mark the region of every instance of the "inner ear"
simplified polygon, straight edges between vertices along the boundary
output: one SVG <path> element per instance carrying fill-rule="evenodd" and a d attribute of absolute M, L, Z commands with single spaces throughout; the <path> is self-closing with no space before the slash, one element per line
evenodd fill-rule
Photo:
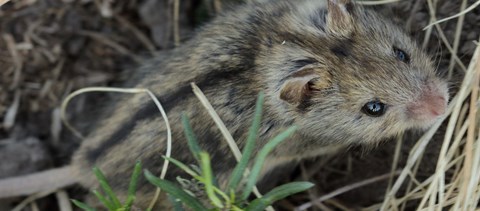
<path fill-rule="evenodd" d="M 300 105 L 307 100 L 312 96 L 314 92 L 319 91 L 326 88 L 330 86 L 330 78 L 325 73 L 315 69 L 306 69 L 304 70 L 300 70 L 294 73 L 287 78 L 283 84 L 280 93 L 280 99 L 286 102 L 295 106 Z"/>

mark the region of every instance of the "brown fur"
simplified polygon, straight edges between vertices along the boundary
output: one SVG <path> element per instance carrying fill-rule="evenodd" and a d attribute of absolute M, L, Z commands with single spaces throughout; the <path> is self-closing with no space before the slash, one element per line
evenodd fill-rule
<path fill-rule="evenodd" d="M 408 129 L 427 127 L 432 121 L 419 121 L 408 117 L 406 107 L 423 91 L 425 84 L 432 84 L 448 99 L 445 81 L 437 77 L 431 61 L 401 29 L 374 12 L 353 4 L 349 1 L 293 0 L 250 4 L 217 18 L 198 32 L 194 38 L 161 59 L 154 59 L 135 73 L 139 81 L 130 82 L 140 87 L 152 90 L 160 99 L 167 111 L 173 133 L 173 157 L 188 164 L 194 163 L 186 145 L 179 116 L 184 110 L 189 117 L 202 147 L 212 155 L 214 173 L 219 175 L 222 185 L 236 162 L 218 129 L 205 110 L 191 92 L 190 82 L 195 82 L 204 92 L 241 148 L 252 118 L 255 100 L 259 91 L 264 91 L 266 95 L 264 114 L 258 142 L 258 149 L 274 136 L 294 124 L 300 128 L 291 138 L 275 149 L 268 160 L 275 165 L 292 160 L 317 155 L 322 148 L 329 145 L 372 144 L 396 135 Z M 166 143 L 166 132 L 163 121 L 152 102 L 144 95 L 127 96 L 110 107 L 111 117 L 100 121 L 98 128 L 90 134 L 75 155 L 72 164 L 82 185 L 87 188 L 97 187 L 97 183 L 90 170 L 95 164 L 104 171 L 116 191 L 123 193 L 128 189 L 129 174 L 136 160 L 141 160 L 146 168 L 156 174 L 160 174 Z M 362 106 L 373 99 L 379 99 L 389 106 L 385 115 L 377 118 L 368 116 L 361 112 Z M 155 188 L 142 179 L 137 197 L 137 206 L 145 207 Z M 397 60 L 393 51 L 394 46 L 407 52 L 412 59 L 408 65 Z M 181 172 L 171 166 L 168 176 L 171 179 Z"/>

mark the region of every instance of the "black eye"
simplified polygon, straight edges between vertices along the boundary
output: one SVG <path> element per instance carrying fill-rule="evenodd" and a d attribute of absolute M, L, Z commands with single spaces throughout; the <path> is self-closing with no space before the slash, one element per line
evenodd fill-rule
<path fill-rule="evenodd" d="M 374 117 L 379 117 L 383 115 L 385 113 L 386 109 L 386 105 L 383 103 L 377 100 L 366 103 L 362 108 L 362 112 L 363 112 L 368 115 Z"/>
<path fill-rule="evenodd" d="M 409 55 L 402 50 L 395 47 L 393 49 L 396 57 L 397 59 L 403 62 L 408 63 L 410 62 L 410 58 Z"/>

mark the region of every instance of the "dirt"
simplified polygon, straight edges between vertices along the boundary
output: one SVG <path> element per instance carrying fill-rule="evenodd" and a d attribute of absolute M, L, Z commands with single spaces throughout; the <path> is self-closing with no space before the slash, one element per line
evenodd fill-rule
<path fill-rule="evenodd" d="M 0 113 L 0 157 L 4 158 L 0 164 L 0 177 L 25 174 L 67 163 L 79 141 L 60 124 L 59 109 L 62 101 L 69 93 L 82 87 L 111 85 L 121 80 L 120 71 L 131 69 L 158 51 L 174 47 L 176 39 L 173 35 L 173 1 L 139 0 L 120 1 L 84 0 L 18 0 L 5 4 L 0 10 Z M 302 164 L 310 174 L 306 179 L 316 183 L 316 188 L 310 194 L 304 193 L 280 202 L 277 207 L 287 210 L 308 200 L 312 197 L 327 193 L 345 185 L 390 172 L 395 141 L 389 141 L 372 150 L 366 151 L 359 147 L 337 156 L 306 161 Z M 394 13 L 400 21 L 422 45 L 424 34 L 423 28 L 429 21 L 428 5 L 426 1 L 407 0 L 392 4 L 388 7 L 377 7 L 390 16 Z M 180 6 L 180 42 L 190 37 L 195 27 L 202 24 L 215 14 L 215 6 L 200 0 L 182 0 Z M 340 196 L 330 203 L 339 203 L 352 209 L 380 202 L 385 194 L 387 180 Z M 459 43 L 459 56 L 466 66 L 476 46 L 472 42 L 480 36 L 480 8 L 467 14 Z M 68 107 L 68 115 L 79 128 L 86 127 L 92 114 L 88 112 L 97 100 L 101 102 L 103 95 L 80 96 Z M 437 59 L 439 71 L 448 76 L 450 55 L 434 30 L 433 37 L 428 43 L 426 49 Z M 445 17 L 458 13 L 461 1 L 439 0 L 437 17 Z M 439 146 L 434 142 L 430 146 L 421 169 L 425 174 L 432 171 Z M 441 24 L 449 43 L 453 43 L 457 21 L 455 19 Z M 402 151 L 400 166 L 404 164 L 406 156 L 419 134 L 409 134 L 406 139 Z M 452 90 L 457 89 L 462 73 L 458 65 L 453 69 Z M 301 178 L 302 170 L 297 166 L 282 182 Z M 41 208 L 56 209 L 43 204 Z M 476 1 L 468 0 L 469 5 Z M 22 156 L 5 156 L 17 154 Z"/>

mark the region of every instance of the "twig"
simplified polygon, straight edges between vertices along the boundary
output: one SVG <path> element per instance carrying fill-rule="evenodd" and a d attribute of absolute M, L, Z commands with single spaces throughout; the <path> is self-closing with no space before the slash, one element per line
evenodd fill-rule
<path fill-rule="evenodd" d="M 463 181 L 462 194 L 465 200 L 463 204 L 463 210 L 467 210 L 469 206 L 477 206 L 471 204 L 466 201 L 471 198 L 472 192 L 467 190 L 470 190 L 469 185 L 476 185 L 470 183 L 472 179 L 472 175 L 477 173 L 472 171 L 474 169 L 472 168 L 474 147 L 475 135 L 477 128 L 476 119 L 477 109 L 478 111 L 477 104 L 479 87 L 480 79 L 480 55 L 477 55 L 476 61 L 475 68 L 476 69 L 472 84 L 472 90 L 470 98 L 469 125 L 468 129 L 467 134 L 466 144 L 464 149 L 465 153 L 464 169 Z"/>
<path fill-rule="evenodd" d="M 228 130 L 223 122 L 214 109 L 208 101 L 208 100 L 198 86 L 193 83 L 191 83 L 192 88 L 194 93 L 208 112 L 212 118 L 219 128 L 222 134 L 226 140 L 234 156 L 237 161 L 240 161 L 242 156 L 241 152 L 236 144 L 235 140 L 234 139 Z"/>
<path fill-rule="evenodd" d="M 18 89 L 15 93 L 14 100 L 12 104 L 8 109 L 4 117 L 3 124 L 3 128 L 8 129 L 9 129 L 14 126 L 15 122 L 15 119 L 18 112 L 20 103 L 21 95 L 21 91 L 19 90 Z"/>
<path fill-rule="evenodd" d="M 32 195 L 28 197 L 19 204 L 13 209 L 10 211 L 20 211 L 26 206 L 32 202 L 40 198 L 42 198 L 51 194 L 57 191 L 58 190 L 52 190 L 50 191 L 49 191 Z"/>
<path fill-rule="evenodd" d="M 58 201 L 59 209 L 61 211 L 73 211 L 72 206 L 69 199 L 70 198 L 66 192 L 67 191 L 62 190 L 55 192 L 55 195 Z"/>
<path fill-rule="evenodd" d="M 140 63 L 144 60 L 141 57 L 137 56 L 129 50 L 126 48 L 115 42 L 111 39 L 108 39 L 105 35 L 95 32 L 82 30 L 78 33 L 81 35 L 89 37 L 114 49 L 120 53 L 128 56 L 138 63 Z"/>
<path fill-rule="evenodd" d="M 13 81 L 9 88 L 11 90 L 15 89 L 19 84 L 20 83 L 21 73 L 23 66 L 22 58 L 17 50 L 15 41 L 12 35 L 10 34 L 4 34 L 3 37 L 6 43 L 8 49 L 13 60 L 15 65 L 14 72 Z"/>
<path fill-rule="evenodd" d="M 420 6 L 423 1 L 416 1 L 412 9 L 411 10 L 410 15 L 407 21 L 406 20 L 405 28 L 408 32 L 410 30 L 412 22 L 415 16 L 414 14 L 419 11 Z"/>
<path fill-rule="evenodd" d="M 51 133 L 54 145 L 56 145 L 59 143 L 60 135 L 62 128 L 62 124 L 61 117 L 60 108 L 56 107 L 58 108 L 54 108 L 51 113 L 51 118 L 50 133 Z"/>
<path fill-rule="evenodd" d="M 296 211 L 300 211 L 305 210 L 311 207 L 312 207 L 313 203 L 316 202 L 322 202 L 344 193 L 348 192 L 354 189 L 368 185 L 374 183 L 387 179 L 391 177 L 391 173 L 389 173 L 382 175 L 378 176 L 362 181 L 352 184 L 345 186 L 334 191 L 319 198 L 312 202 L 310 202 L 303 204 L 295 209 Z M 396 175 L 400 174 L 400 171 L 396 171 L 395 174 Z"/>
<path fill-rule="evenodd" d="M 388 183 L 387 190 L 385 194 L 385 198 L 387 198 L 387 195 L 390 190 L 392 187 L 393 182 L 395 175 L 396 170 L 397 170 L 400 158 L 400 154 L 404 140 L 404 134 L 401 134 L 398 138 L 397 136 L 395 151 L 392 163 L 391 171 L 391 175 L 388 181 Z"/>
<path fill-rule="evenodd" d="M 100 12 L 103 18 L 104 17 L 109 18 L 113 16 L 113 12 L 111 6 L 113 0 L 94 0 L 95 4 L 100 11 Z"/>
<path fill-rule="evenodd" d="M 40 210 L 37 203 L 34 201 L 30 204 L 30 206 L 31 210 L 34 211 L 40 211 Z"/>
<path fill-rule="evenodd" d="M 480 5 L 480 0 L 477 0 L 476 2 L 466 9 L 461 12 L 449 17 L 436 21 L 430 24 L 425 27 L 424 26 L 424 30 L 438 24 L 449 20 L 457 17 L 462 16 L 476 8 L 476 7 Z"/>
<path fill-rule="evenodd" d="M 6 3 L 10 1 L 8 0 L 0 0 L 0 7 Z"/>
<path fill-rule="evenodd" d="M 322 203 L 320 202 L 316 202 L 315 198 L 318 198 L 318 194 L 317 194 L 315 189 L 309 189 L 307 191 L 309 199 L 313 202 L 314 205 L 322 210 L 327 211 L 332 211 L 332 209 L 331 209 Z M 300 164 L 301 176 L 303 181 L 308 181 L 310 178 L 304 163 L 303 162 Z"/>
<path fill-rule="evenodd" d="M 214 3 L 214 9 L 216 14 L 219 14 L 222 10 L 222 5 L 220 0 L 214 0 L 213 5 Z"/>
<path fill-rule="evenodd" d="M 363 5 L 378 5 L 392 3 L 400 1 L 401 0 L 379 0 L 375 1 L 357 1 L 356 3 Z"/>
<path fill-rule="evenodd" d="M 450 44 L 443 31 L 440 26 L 441 25 L 435 24 L 435 28 L 437 29 L 438 35 L 445 46 L 449 51 L 454 58 L 458 65 L 460 66 L 461 70 L 466 71 L 467 69 L 463 63 L 458 57 L 458 55 L 453 54 L 453 49 Z M 436 13 L 434 7 L 433 9 L 433 5 L 432 0 L 427 0 L 429 8 L 431 19 L 430 21 L 435 22 L 436 18 Z M 431 28 L 426 28 L 427 32 L 432 30 L 431 29 Z M 424 44 L 426 44 L 426 39 L 425 42 Z"/>
<path fill-rule="evenodd" d="M 175 46 L 179 46 L 180 45 L 180 41 L 179 22 L 180 4 L 180 0 L 174 0 L 173 5 L 174 6 L 173 11 L 173 17 L 174 25 L 173 23 L 174 38 L 174 42 Z"/>
<path fill-rule="evenodd" d="M 464 18 L 465 20 L 465 15 L 461 15 L 458 20 L 457 23 L 455 34 L 455 38 L 453 44 L 453 50 L 452 55 L 450 59 L 449 67 L 448 72 L 448 79 L 450 80 L 453 74 L 453 70 L 455 66 L 455 60 L 454 62 L 455 56 L 453 55 L 457 55 L 458 50 L 463 26 Z M 460 10 L 462 11 L 465 10 L 465 9 L 467 5 L 467 0 L 463 0 L 461 6 Z"/>
<path fill-rule="evenodd" d="M 115 15 L 114 18 L 121 24 L 131 31 L 137 38 L 150 52 L 152 54 L 154 53 L 156 48 L 152 41 L 142 32 L 136 27 L 126 19 L 119 15 Z"/>

